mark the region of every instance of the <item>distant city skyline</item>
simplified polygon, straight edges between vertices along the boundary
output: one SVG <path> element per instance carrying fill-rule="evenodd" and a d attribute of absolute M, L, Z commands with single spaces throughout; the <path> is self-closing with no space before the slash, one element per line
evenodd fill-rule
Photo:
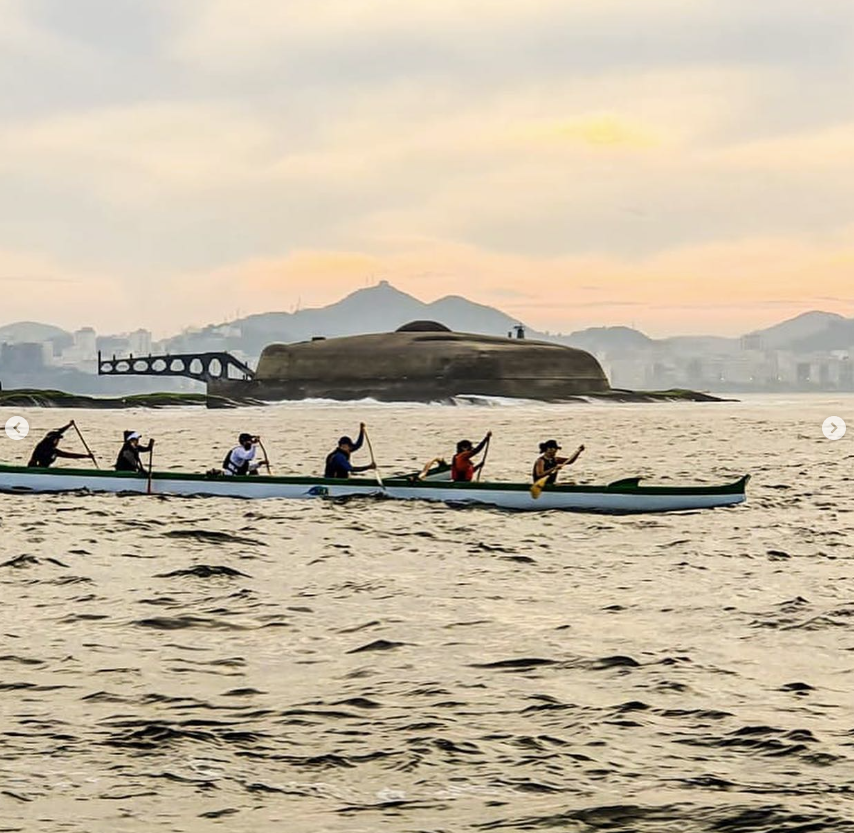
<path fill-rule="evenodd" d="M 461 0 L 319 0 L 309 5 L 289 0 L 232 0 L 150 0 L 139 4 L 109 0 L 4 0 L 0 45 L 0 284 L 3 321 L 32 320 L 115 333 L 150 328 L 156 337 L 257 312 L 323 306 L 379 278 L 428 302 L 455 293 L 502 310 L 537 329 L 566 332 L 602 325 L 633 325 L 653 337 L 692 334 L 738 335 L 814 309 L 854 316 L 854 100 L 854 5 L 848 0 L 691 0 Z"/>
<path fill-rule="evenodd" d="M 437 320 L 452 330 L 496 337 L 544 339 L 590 352 L 598 359 L 613 387 L 660 390 L 684 387 L 723 391 L 854 391 L 854 319 L 823 312 L 807 313 L 737 338 L 678 337 L 655 340 L 640 332 L 623 327 L 593 328 L 560 335 L 519 328 L 515 319 L 496 309 L 456 296 L 428 304 L 384 282 L 353 293 L 326 308 L 251 316 L 232 323 L 185 331 L 159 341 L 147 330 L 100 334 L 89 326 L 70 333 L 42 322 L 0 326 L 0 378 L 5 386 L 40 386 L 89 394 L 109 392 L 118 383 L 128 393 L 167 383 L 157 376 L 137 377 L 99 376 L 97 357 L 196 356 L 205 353 L 227 354 L 251 368 L 270 344 L 307 342 L 319 336 L 329 339 L 363 334 L 389 332 L 414 321 Z M 196 382 L 176 377 L 168 381 L 170 389 L 185 389 Z"/>

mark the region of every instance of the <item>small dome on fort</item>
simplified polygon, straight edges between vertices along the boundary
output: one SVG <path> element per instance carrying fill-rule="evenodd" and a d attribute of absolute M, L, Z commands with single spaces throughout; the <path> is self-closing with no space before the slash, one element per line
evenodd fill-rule
<path fill-rule="evenodd" d="M 396 330 L 396 332 L 451 332 L 450 328 L 436 321 L 424 320 L 416 320 L 403 325 Z"/>

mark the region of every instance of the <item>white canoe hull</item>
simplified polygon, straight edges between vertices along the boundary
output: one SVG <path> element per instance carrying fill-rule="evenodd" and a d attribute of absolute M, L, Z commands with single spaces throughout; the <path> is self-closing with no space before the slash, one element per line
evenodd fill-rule
<path fill-rule="evenodd" d="M 457 483 L 430 481 L 413 482 L 403 478 L 387 479 L 382 489 L 375 480 L 360 479 L 342 480 L 293 477 L 234 477 L 154 472 L 150 486 L 150 494 L 185 496 L 201 495 L 250 499 L 277 498 L 282 499 L 341 498 L 359 496 L 382 496 L 390 499 L 439 501 L 454 505 L 475 504 L 522 511 L 560 510 L 615 513 L 665 512 L 727 506 L 744 502 L 747 478 L 720 486 L 670 487 L 641 486 L 635 481 L 623 481 L 607 486 L 555 486 L 546 489 L 534 500 L 527 483 Z M 148 478 L 141 475 L 114 472 L 65 469 L 33 469 L 0 465 L 0 491 L 15 493 L 101 492 L 146 494 L 149 489 Z"/>

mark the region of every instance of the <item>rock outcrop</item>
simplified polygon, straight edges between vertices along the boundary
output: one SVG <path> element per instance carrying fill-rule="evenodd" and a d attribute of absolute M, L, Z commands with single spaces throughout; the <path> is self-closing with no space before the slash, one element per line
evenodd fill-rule
<path fill-rule="evenodd" d="M 209 393 L 219 396 L 271 400 L 326 398 L 341 400 L 372 398 L 387 401 L 434 401 L 464 394 L 555 400 L 588 394 L 603 394 L 611 389 L 598 360 L 585 351 L 552 343 L 451 332 L 441 325 L 419 321 L 391 333 L 316 340 L 291 344 L 270 344 L 262 353 L 253 381 L 220 380 L 209 383 Z"/>

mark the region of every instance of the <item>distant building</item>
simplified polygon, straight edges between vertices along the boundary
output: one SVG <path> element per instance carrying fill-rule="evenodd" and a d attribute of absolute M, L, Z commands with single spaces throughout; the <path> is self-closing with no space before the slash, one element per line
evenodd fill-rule
<path fill-rule="evenodd" d="M 8 344 L 4 343 L 0 349 L 0 368 L 7 372 L 14 373 L 31 373 L 43 370 L 47 365 L 48 350 L 52 354 L 52 345 L 48 342 L 24 342 L 26 343 Z"/>
<path fill-rule="evenodd" d="M 150 331 L 143 329 L 139 329 L 129 334 L 128 339 L 128 349 L 130 354 L 137 356 L 146 356 L 151 354 L 152 346 L 152 335 Z"/>
<path fill-rule="evenodd" d="M 96 342 L 97 351 L 101 352 L 105 356 L 120 355 L 124 355 L 130 352 L 130 346 L 128 338 L 120 336 L 99 336 Z"/>
<path fill-rule="evenodd" d="M 854 390 L 854 366 L 849 358 L 847 357 L 840 362 L 839 375 L 839 386 L 840 390 L 850 391 Z"/>
<path fill-rule="evenodd" d="M 74 332 L 73 336 L 74 340 L 73 348 L 76 355 L 82 358 L 91 358 L 95 356 L 97 349 L 96 343 L 97 339 L 96 331 L 91 327 L 84 327 Z"/>
<path fill-rule="evenodd" d="M 740 342 L 741 350 L 745 351 L 760 350 L 764 349 L 764 343 L 762 335 L 759 333 L 751 333 L 741 337 Z"/>

